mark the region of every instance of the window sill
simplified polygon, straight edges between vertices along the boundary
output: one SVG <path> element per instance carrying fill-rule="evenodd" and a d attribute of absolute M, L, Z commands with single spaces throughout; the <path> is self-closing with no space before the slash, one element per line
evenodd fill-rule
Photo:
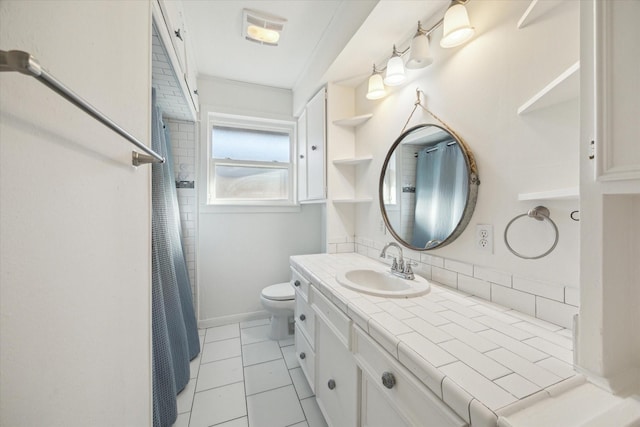
<path fill-rule="evenodd" d="M 301 207 L 297 204 L 275 205 L 217 205 L 210 204 L 206 205 L 201 205 L 199 212 L 203 214 L 214 214 L 237 213 L 296 213 L 301 211 Z"/>

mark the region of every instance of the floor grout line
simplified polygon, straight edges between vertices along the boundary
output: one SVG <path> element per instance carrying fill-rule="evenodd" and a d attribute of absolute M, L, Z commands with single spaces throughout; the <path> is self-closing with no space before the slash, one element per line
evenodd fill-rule
<path fill-rule="evenodd" d="M 282 360 L 285 365 L 287 374 L 289 378 L 290 383 L 286 385 L 277 387 L 250 395 L 255 396 L 291 386 L 302 411 L 304 419 L 289 426 L 293 426 L 304 422 L 310 427 L 308 416 L 301 401 L 305 400 L 315 398 L 315 393 L 302 399 L 294 382 L 291 371 L 295 369 L 301 369 L 300 365 L 289 368 L 285 356 L 284 349 L 295 346 L 295 342 L 285 343 L 288 345 L 280 345 L 280 342 L 285 340 L 276 340 L 280 353 L 280 357 L 272 360 L 263 361 L 252 365 L 244 366 L 244 354 L 245 350 L 244 346 L 272 340 L 266 339 L 262 341 L 253 342 L 249 344 L 243 344 L 241 334 L 237 337 L 226 338 L 205 343 L 207 329 L 204 329 L 202 348 L 204 348 L 204 344 L 218 343 L 233 339 L 239 339 L 240 343 L 240 355 L 225 358 L 213 361 L 202 362 L 202 349 L 201 353 L 198 357 L 198 372 L 196 377 L 189 379 L 189 384 L 193 385 L 193 393 L 191 397 L 191 403 L 188 417 L 187 426 L 191 424 L 195 398 L 198 393 L 205 392 L 235 384 L 242 383 L 244 390 L 245 415 L 217 423 L 216 426 L 222 425 L 229 422 L 246 418 L 248 427 L 250 427 L 248 401 L 247 388 L 245 370 L 248 367 L 267 363 Z M 198 382 L 202 373 L 201 369 L 203 365 L 238 358 L 240 358 L 242 366 L 242 381 L 238 381 L 228 384 L 221 385 L 204 390 L 197 391 Z M 240 324 L 237 323 L 239 330 L 263 326 L 265 325 L 256 325 L 245 328 L 240 328 Z M 188 413 L 185 411 L 177 416 L 182 416 Z M 294 339 L 292 336 L 284 339 Z"/>

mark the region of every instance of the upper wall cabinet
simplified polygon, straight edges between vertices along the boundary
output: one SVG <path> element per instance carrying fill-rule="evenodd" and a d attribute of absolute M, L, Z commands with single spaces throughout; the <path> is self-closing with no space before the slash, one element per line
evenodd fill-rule
<path fill-rule="evenodd" d="M 326 91 L 323 87 L 308 103 L 298 121 L 298 198 L 300 202 L 322 201 L 326 200 Z"/>
<path fill-rule="evenodd" d="M 596 43 L 594 47 L 595 79 L 595 119 L 596 177 L 601 181 L 619 182 L 635 180 L 640 183 L 640 127 L 637 120 L 640 115 L 640 79 L 640 27 L 637 22 L 640 17 L 640 2 L 604 1 L 595 1 L 595 37 Z"/>
<path fill-rule="evenodd" d="M 184 95 L 191 110 L 194 122 L 199 108 L 199 103 L 197 87 L 197 69 L 194 52 L 186 25 L 181 1 L 159 0 L 152 2 L 153 8 L 153 17 L 158 33 L 177 78 L 179 89 Z"/>

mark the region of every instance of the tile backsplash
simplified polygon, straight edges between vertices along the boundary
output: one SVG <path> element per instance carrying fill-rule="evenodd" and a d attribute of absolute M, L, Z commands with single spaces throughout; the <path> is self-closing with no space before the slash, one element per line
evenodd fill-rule
<path fill-rule="evenodd" d="M 579 299 L 579 289 L 556 283 L 543 282 L 502 271 L 410 250 L 405 248 L 403 251 L 404 257 L 418 263 L 414 268 L 415 272 L 431 280 L 475 296 L 561 326 L 571 329 L 573 325 L 573 316 L 578 313 Z M 355 252 L 380 261 L 379 254 L 385 243 L 358 236 L 354 239 Z M 340 243 L 338 238 L 328 240 L 328 253 L 350 252 L 349 238 Z"/>

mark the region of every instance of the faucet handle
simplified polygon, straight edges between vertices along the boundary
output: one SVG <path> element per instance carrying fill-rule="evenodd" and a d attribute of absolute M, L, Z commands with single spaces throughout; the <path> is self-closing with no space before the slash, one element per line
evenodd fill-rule
<path fill-rule="evenodd" d="M 392 257 L 393 260 L 392 261 L 391 270 L 396 271 L 398 270 L 398 262 L 396 257 Z"/>

